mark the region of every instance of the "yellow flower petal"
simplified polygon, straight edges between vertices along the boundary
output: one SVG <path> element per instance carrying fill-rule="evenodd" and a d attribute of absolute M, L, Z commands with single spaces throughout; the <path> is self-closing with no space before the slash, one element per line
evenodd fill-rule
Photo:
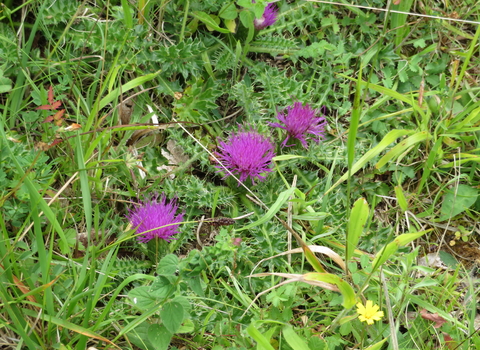
<path fill-rule="evenodd" d="M 379 321 L 384 315 L 383 311 L 377 311 L 379 310 L 379 306 L 378 305 L 374 305 L 372 301 L 368 299 L 365 305 L 365 306 L 361 303 L 357 303 L 357 312 L 360 316 L 358 317 L 361 322 L 365 322 L 369 325 L 373 324 L 375 320 L 376 321 Z"/>

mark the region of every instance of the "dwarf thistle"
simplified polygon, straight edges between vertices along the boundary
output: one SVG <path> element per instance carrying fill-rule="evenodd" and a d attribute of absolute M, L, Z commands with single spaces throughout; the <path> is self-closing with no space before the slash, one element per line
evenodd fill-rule
<path fill-rule="evenodd" d="M 137 232 L 142 233 L 137 239 L 141 242 L 146 243 L 154 239 L 161 239 L 169 242 L 174 235 L 178 233 L 178 225 L 174 225 L 162 227 L 170 224 L 179 223 L 183 220 L 184 212 L 181 213 L 176 216 L 175 215 L 178 208 L 177 199 L 175 198 L 167 202 L 165 194 L 160 195 L 156 194 L 142 202 L 140 202 L 138 207 L 130 210 L 127 217 L 133 227 L 137 227 Z"/>
<path fill-rule="evenodd" d="M 270 140 L 266 136 L 262 135 L 255 131 L 247 131 L 240 126 L 238 133 L 232 133 L 226 141 L 219 140 L 219 147 L 220 151 L 215 154 L 225 167 L 238 177 L 243 183 L 249 176 L 253 184 L 255 179 L 262 181 L 267 177 L 263 174 L 273 171 L 270 167 L 272 159 L 275 155 L 274 151 L 274 147 Z M 223 169 L 219 164 L 216 168 Z M 224 178 L 229 177 L 228 173 Z"/>
<path fill-rule="evenodd" d="M 326 120 L 323 116 L 317 117 L 319 110 L 312 109 L 307 103 L 304 107 L 300 102 L 295 102 L 293 106 L 289 106 L 282 111 L 278 113 L 277 118 L 282 124 L 278 123 L 269 123 L 269 126 L 278 127 L 287 131 L 287 138 L 282 142 L 282 146 L 294 146 L 292 145 L 287 145 L 287 143 L 290 138 L 297 138 L 306 149 L 308 147 L 307 142 L 308 139 L 312 139 L 317 143 L 324 138 Z M 317 136 L 319 138 L 315 138 L 309 135 Z"/>

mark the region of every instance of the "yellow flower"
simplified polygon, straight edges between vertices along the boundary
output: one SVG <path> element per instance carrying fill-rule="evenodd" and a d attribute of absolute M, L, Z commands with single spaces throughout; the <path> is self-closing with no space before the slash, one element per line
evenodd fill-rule
<path fill-rule="evenodd" d="M 359 320 L 363 322 L 367 322 L 368 326 L 374 323 L 374 321 L 379 321 L 384 315 L 383 311 L 377 311 L 379 310 L 379 306 L 378 305 L 374 305 L 372 301 L 368 300 L 367 301 L 365 306 L 361 303 L 357 303 L 357 312 L 359 315 Z"/>

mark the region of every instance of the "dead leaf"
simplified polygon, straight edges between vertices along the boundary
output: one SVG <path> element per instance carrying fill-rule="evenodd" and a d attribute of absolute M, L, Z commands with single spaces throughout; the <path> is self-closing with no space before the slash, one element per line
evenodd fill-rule
<path fill-rule="evenodd" d="M 447 322 L 444 318 L 438 315 L 438 313 L 430 313 L 425 309 L 421 309 L 420 312 L 421 317 L 427 320 L 429 320 L 435 322 L 434 328 L 439 328 L 446 322 Z"/>

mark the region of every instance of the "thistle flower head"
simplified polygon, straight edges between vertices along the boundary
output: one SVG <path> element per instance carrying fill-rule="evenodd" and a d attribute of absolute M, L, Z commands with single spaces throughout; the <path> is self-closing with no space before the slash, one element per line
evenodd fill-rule
<path fill-rule="evenodd" d="M 225 167 L 229 170 L 243 182 L 249 177 L 253 184 L 255 179 L 262 181 L 267 177 L 261 174 L 267 173 L 271 171 L 270 166 L 272 159 L 275 155 L 274 151 L 274 146 L 266 136 L 262 135 L 255 131 L 247 131 L 240 126 L 238 133 L 232 133 L 226 141 L 219 140 L 219 151 L 216 155 Z M 216 167 L 222 170 L 224 168 L 218 165 Z M 229 177 L 228 173 L 224 178 Z"/>
<path fill-rule="evenodd" d="M 178 223 L 183 220 L 184 212 L 181 213 L 176 216 L 175 215 L 178 208 L 177 199 L 175 198 L 167 202 L 165 194 L 160 195 L 156 194 L 144 201 L 139 203 L 140 205 L 130 210 L 127 216 L 132 226 L 137 228 L 137 232 L 142 233 L 137 239 L 141 242 L 146 243 L 151 240 L 157 238 L 169 241 L 174 238 L 171 237 L 177 233 L 178 233 L 178 225 L 173 225 L 165 227 L 161 227 L 170 224 Z"/>
<path fill-rule="evenodd" d="M 274 3 L 268 3 L 265 9 L 263 14 L 261 18 L 256 18 L 254 21 L 254 26 L 256 30 L 261 30 L 275 23 L 277 19 L 278 11 L 275 6 Z"/>
<path fill-rule="evenodd" d="M 324 129 L 326 122 L 325 118 L 323 116 L 317 117 L 316 115 L 319 111 L 311 108 L 307 103 L 304 107 L 300 102 L 295 102 L 293 106 L 289 106 L 282 111 L 278 113 L 277 118 L 282 124 L 278 123 L 269 123 L 270 126 L 282 128 L 287 131 L 287 138 L 282 142 L 282 146 L 294 146 L 286 144 L 290 138 L 297 138 L 306 149 L 307 147 L 307 139 L 312 139 L 318 143 L 320 139 L 324 139 Z M 316 136 L 317 138 L 312 137 L 309 134 Z"/>
<path fill-rule="evenodd" d="M 383 311 L 377 311 L 379 310 L 379 306 L 378 305 L 374 305 L 372 301 L 371 300 L 367 300 L 365 307 L 362 303 L 357 303 L 357 312 L 359 315 L 359 320 L 363 322 L 367 322 L 368 325 L 370 325 L 377 321 L 381 320 L 381 319 L 384 315 Z"/>

